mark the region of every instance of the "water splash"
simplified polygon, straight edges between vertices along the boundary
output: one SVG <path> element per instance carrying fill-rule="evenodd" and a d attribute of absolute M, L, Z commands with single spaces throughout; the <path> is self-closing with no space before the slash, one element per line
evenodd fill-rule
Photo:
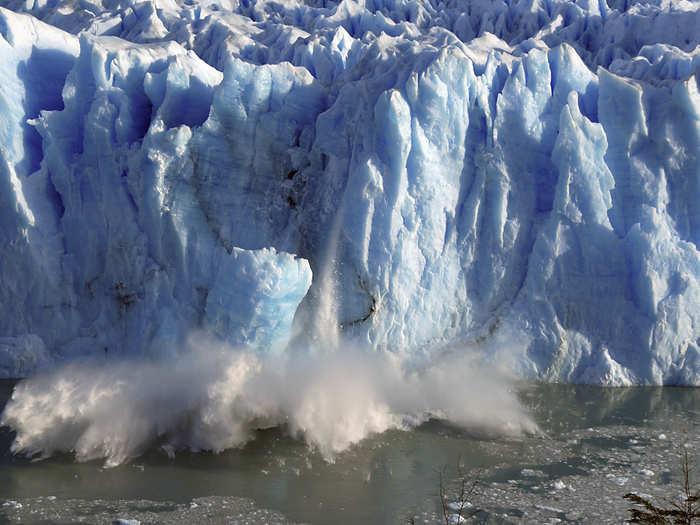
<path fill-rule="evenodd" d="M 328 460 L 369 435 L 393 428 L 408 429 L 436 416 L 464 427 L 510 435 L 536 431 L 536 426 L 521 408 L 513 391 L 505 387 L 507 379 L 496 370 L 477 367 L 467 353 L 444 357 L 422 371 L 407 371 L 398 357 L 345 347 L 342 352 L 330 352 L 320 355 L 298 355 L 293 358 L 258 355 L 248 350 L 230 348 L 199 335 L 190 338 L 185 355 L 167 362 L 129 361 L 73 364 L 19 383 L 0 421 L 17 431 L 12 451 L 44 458 L 58 452 L 73 452 L 79 461 L 103 458 L 108 467 L 130 460 L 157 443 L 170 453 L 179 449 L 222 451 L 245 443 L 253 437 L 255 429 L 281 425 L 293 435 L 305 440 Z"/>
<path fill-rule="evenodd" d="M 102 458 L 109 467 L 131 460 L 158 443 L 169 455 L 180 449 L 221 451 L 244 444 L 253 437 L 256 429 L 280 425 L 321 453 L 328 461 L 365 437 L 391 429 L 409 429 L 429 419 L 438 417 L 465 428 L 513 436 L 538 429 L 521 407 L 505 373 L 479 363 L 478 352 L 453 350 L 418 370 L 390 352 L 381 353 L 353 345 L 342 338 L 338 318 L 337 261 L 343 214 L 342 205 L 333 221 L 311 308 L 311 317 L 297 323 L 297 336 L 283 355 L 259 355 L 250 349 L 229 347 L 202 333 L 192 335 L 177 358 L 165 361 L 129 360 L 73 363 L 49 373 L 33 377 L 18 384 L 0 422 L 17 432 L 11 451 L 41 458 L 60 452 L 73 452 L 79 462 Z"/>

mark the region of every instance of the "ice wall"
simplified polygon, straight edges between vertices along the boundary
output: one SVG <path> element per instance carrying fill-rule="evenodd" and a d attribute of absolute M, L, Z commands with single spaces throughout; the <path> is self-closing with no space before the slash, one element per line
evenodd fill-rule
<path fill-rule="evenodd" d="M 214 91 L 224 76 L 175 43 L 137 45 L 112 37 L 96 38 L 83 34 L 79 39 L 63 34 L 51 57 L 44 58 L 41 50 L 50 28 L 4 10 L 5 46 L 20 63 L 4 73 L 26 89 L 25 93 L 3 82 L 3 101 L 9 109 L 3 114 L 3 182 L 3 257 L 0 265 L 3 312 L 0 331 L 19 350 L 1 360 L 0 368 L 7 376 L 25 372 L 26 333 L 51 351 L 40 355 L 58 359 L 89 355 L 173 353 L 190 330 L 200 327 L 211 331 L 231 344 L 250 344 L 264 351 L 282 349 L 288 340 L 295 309 L 312 283 L 309 264 L 262 242 L 246 244 L 247 250 L 227 242 L 214 225 L 225 220 L 226 232 L 233 228 L 253 238 L 256 224 L 240 225 L 240 216 L 260 206 L 248 184 L 236 175 L 252 167 L 244 163 L 236 170 L 237 155 L 225 146 L 232 139 L 223 132 L 208 145 L 203 155 L 197 147 L 208 135 L 233 124 L 235 117 L 225 103 L 236 103 L 234 94 L 224 101 Z M 29 91 L 45 80 L 55 92 L 43 100 Z M 55 61 L 69 66 L 53 76 L 37 77 Z M 273 72 L 294 86 L 294 73 L 281 65 Z M 24 85 L 21 71 L 31 70 L 33 57 L 39 55 L 37 69 Z M 29 114 L 27 101 L 36 96 L 41 113 Z M 39 28 L 26 43 L 13 35 L 26 35 L 27 25 Z M 251 135 L 248 151 L 253 153 L 265 147 Z M 217 168 L 210 155 L 226 150 Z M 231 180 L 241 188 L 229 202 Z M 240 194 L 247 188 L 247 201 Z"/>
<path fill-rule="evenodd" d="M 125 354 L 168 355 L 192 329 L 205 329 L 231 344 L 248 344 L 264 352 L 283 350 L 294 324 L 302 325 L 319 303 L 320 275 L 333 275 L 341 331 L 356 342 L 408 355 L 424 356 L 456 341 L 496 347 L 507 338 L 516 369 L 526 378 L 608 384 L 665 383 L 700 384 L 700 219 L 696 210 L 700 187 L 699 3 L 695 2 L 429 1 L 255 2 L 100 1 L 69 4 L 49 0 L 11 3 L 0 11 L 0 243 L 0 375 L 17 375 L 80 355 Z"/>

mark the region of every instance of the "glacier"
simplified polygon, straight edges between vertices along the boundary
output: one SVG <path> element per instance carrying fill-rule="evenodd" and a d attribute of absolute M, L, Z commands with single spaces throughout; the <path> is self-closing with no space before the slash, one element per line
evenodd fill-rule
<path fill-rule="evenodd" d="M 610 385 L 663 384 L 700 385 L 700 22 L 700 2 L 688 0 L 84 0 L 8 0 L 0 12 L 0 377 L 21 377 L 83 359 L 147 356 L 169 360 L 192 332 L 200 329 L 230 346 L 249 346 L 262 355 L 282 355 L 290 342 L 310 332 L 329 286 L 335 299 L 334 317 L 343 337 L 357 345 L 421 361 L 457 343 L 484 349 L 493 361 L 508 359 L 518 374 L 529 379 Z"/>

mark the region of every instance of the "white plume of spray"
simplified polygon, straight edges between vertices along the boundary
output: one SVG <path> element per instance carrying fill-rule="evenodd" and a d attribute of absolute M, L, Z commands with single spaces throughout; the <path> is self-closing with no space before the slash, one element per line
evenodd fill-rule
<path fill-rule="evenodd" d="M 248 350 L 229 348 L 199 335 L 190 339 L 186 355 L 169 362 L 126 361 L 96 364 L 73 364 L 44 375 L 33 377 L 18 384 L 0 422 L 16 430 L 13 452 L 47 457 L 57 452 L 73 452 L 80 462 L 104 457 L 107 466 L 114 466 L 133 458 L 157 443 L 167 451 L 182 449 L 221 451 L 242 445 L 253 437 L 255 429 L 281 425 L 316 449 L 330 462 L 336 455 L 367 436 L 393 428 L 408 429 L 433 417 L 441 417 L 459 426 L 510 435 L 536 431 L 536 426 L 520 407 L 516 395 L 505 386 L 503 374 L 475 366 L 467 355 L 447 357 L 418 372 L 406 372 L 400 359 L 389 352 L 382 354 L 347 348 L 319 356 L 262 357 Z"/>
<path fill-rule="evenodd" d="M 403 360 L 395 354 L 364 349 L 342 342 L 338 325 L 335 268 L 342 212 L 342 206 L 332 225 L 325 261 L 320 273 L 314 316 L 305 338 L 298 337 L 284 355 L 261 355 L 248 349 L 230 347 L 201 333 L 193 334 L 178 357 L 167 361 L 128 360 L 76 363 L 18 383 L 0 421 L 17 432 L 12 451 L 42 458 L 58 452 L 72 452 L 79 461 L 103 458 L 107 466 L 114 466 L 134 458 L 157 443 L 170 453 L 181 448 L 219 451 L 243 445 L 254 436 L 255 429 L 283 425 L 293 435 L 304 439 L 330 462 L 341 452 L 366 437 L 393 428 L 408 429 L 437 416 L 462 427 L 512 436 L 537 431 L 537 427 L 522 409 L 506 375 L 494 368 L 479 363 L 475 352 L 454 350 L 419 370 L 409 370 Z"/>

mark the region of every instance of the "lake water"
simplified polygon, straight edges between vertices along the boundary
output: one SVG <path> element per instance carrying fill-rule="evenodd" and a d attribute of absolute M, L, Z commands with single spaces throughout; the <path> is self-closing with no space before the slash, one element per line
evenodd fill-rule
<path fill-rule="evenodd" d="M 624 493 L 635 491 L 654 497 L 676 497 L 681 445 L 696 459 L 700 436 L 700 388 L 605 388 L 564 385 L 521 385 L 520 396 L 543 431 L 543 435 L 511 440 L 465 432 L 433 420 L 412 431 L 391 431 L 370 438 L 340 455 L 334 463 L 327 463 L 302 442 L 287 437 L 282 429 L 262 430 L 246 447 L 217 455 L 186 453 L 171 459 L 157 449 L 127 465 L 105 470 L 100 462 L 77 464 L 68 455 L 35 462 L 9 454 L 12 436 L 7 428 L 0 429 L 0 522 L 33 523 L 111 523 L 119 518 L 149 523 L 288 523 L 337 524 L 440 523 L 442 509 L 438 495 L 442 469 L 447 503 L 457 502 L 461 475 L 475 488 L 468 498 L 477 523 L 622 523 L 628 516 Z M 14 381 L 0 381 L 0 408 L 11 395 Z M 699 479 L 696 461 L 692 473 Z"/>

